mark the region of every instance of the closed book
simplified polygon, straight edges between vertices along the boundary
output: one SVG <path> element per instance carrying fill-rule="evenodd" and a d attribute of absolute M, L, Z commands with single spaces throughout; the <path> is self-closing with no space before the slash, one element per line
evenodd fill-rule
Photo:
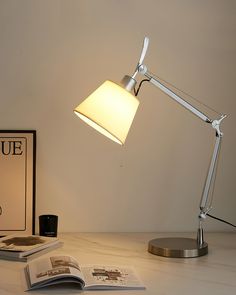
<path fill-rule="evenodd" d="M 13 260 L 17 260 L 26 261 L 34 257 L 33 255 L 37 253 L 40 254 L 51 250 L 58 246 L 61 246 L 61 243 L 58 238 L 33 235 L 9 235 L 0 239 L 0 258 L 3 258 Z"/>

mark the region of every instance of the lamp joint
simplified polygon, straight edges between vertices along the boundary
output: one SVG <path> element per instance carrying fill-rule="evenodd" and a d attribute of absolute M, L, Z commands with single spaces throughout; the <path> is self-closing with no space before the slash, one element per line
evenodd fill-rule
<path fill-rule="evenodd" d="M 144 75 L 145 75 L 145 74 L 147 71 L 147 66 L 143 65 L 145 64 L 142 64 L 138 65 L 138 72 Z"/>
<path fill-rule="evenodd" d="M 220 129 L 220 125 L 223 119 L 227 117 L 227 116 L 228 115 L 225 114 L 221 115 L 220 119 L 217 119 L 213 120 L 211 124 L 212 124 L 212 126 L 216 131 L 217 136 L 218 136 L 222 137 L 223 135 L 223 134 Z"/>

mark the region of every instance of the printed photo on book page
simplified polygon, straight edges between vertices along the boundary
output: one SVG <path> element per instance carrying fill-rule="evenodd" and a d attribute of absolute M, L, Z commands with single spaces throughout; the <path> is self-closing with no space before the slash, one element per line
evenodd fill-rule
<path fill-rule="evenodd" d="M 134 268 L 126 266 L 122 266 L 92 265 L 87 265 L 85 266 L 81 266 L 81 271 L 82 271 L 85 283 L 85 289 L 90 289 L 94 288 L 99 289 L 99 287 L 104 288 L 104 287 L 113 288 L 139 288 L 144 287 Z"/>
<path fill-rule="evenodd" d="M 29 266 L 30 282 L 32 285 L 49 280 L 53 280 L 59 277 L 69 277 L 74 276 L 82 279 L 83 281 L 83 275 L 81 271 L 80 267 L 78 263 L 73 257 L 69 256 L 54 256 L 52 257 L 38 260 L 29 264 Z"/>

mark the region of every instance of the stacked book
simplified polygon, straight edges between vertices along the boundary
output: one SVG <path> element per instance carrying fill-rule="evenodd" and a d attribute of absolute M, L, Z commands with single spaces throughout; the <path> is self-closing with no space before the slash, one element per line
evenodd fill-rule
<path fill-rule="evenodd" d="M 58 238 L 48 237 L 33 235 L 10 235 L 0 239 L 0 259 L 14 260 L 18 261 L 22 261 L 26 262 L 30 260 L 40 256 L 61 246 L 62 246 L 62 242 L 60 242 Z"/>

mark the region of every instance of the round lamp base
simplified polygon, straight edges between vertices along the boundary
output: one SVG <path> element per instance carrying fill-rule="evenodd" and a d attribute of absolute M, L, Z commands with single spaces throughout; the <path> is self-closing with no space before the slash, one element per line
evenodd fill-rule
<path fill-rule="evenodd" d="M 190 258 L 202 256 L 207 254 L 208 252 L 208 244 L 204 242 L 201 246 L 199 246 L 196 239 L 184 238 L 158 238 L 160 239 L 156 239 L 149 241 L 148 248 L 148 252 L 160 256 L 176 258 Z"/>

